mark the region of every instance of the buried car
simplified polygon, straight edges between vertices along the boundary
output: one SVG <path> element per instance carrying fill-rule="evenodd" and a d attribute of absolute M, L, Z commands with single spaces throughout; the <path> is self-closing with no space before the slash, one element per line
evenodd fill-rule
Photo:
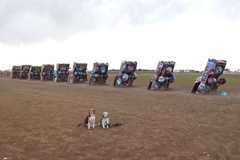
<path fill-rule="evenodd" d="M 148 89 L 155 90 L 162 88 L 160 87 L 169 88 L 170 83 L 172 83 L 174 82 L 176 78 L 175 77 L 172 73 L 173 73 L 173 68 L 174 70 L 175 64 L 177 62 L 171 61 L 159 61 L 153 77 L 150 80 L 148 87 Z"/>
<path fill-rule="evenodd" d="M 43 64 L 41 70 L 41 72 L 40 77 L 41 81 L 53 81 L 53 76 L 54 68 L 54 64 Z"/>
<path fill-rule="evenodd" d="M 107 79 L 108 79 L 108 68 L 109 64 L 108 63 L 96 62 L 93 65 L 93 67 L 91 77 L 89 81 L 89 85 L 92 84 L 98 83 L 101 84 L 105 84 Z"/>
<path fill-rule="evenodd" d="M 43 67 L 39 66 L 31 66 L 28 74 L 28 79 L 31 80 L 40 80 L 41 68 Z"/>
<path fill-rule="evenodd" d="M 82 83 L 86 81 L 88 81 L 87 78 L 88 74 L 87 69 L 87 65 L 89 64 L 85 63 L 80 63 L 74 62 L 73 64 L 73 68 L 70 72 L 69 70 L 68 81 L 67 79 L 68 83 Z"/>
<path fill-rule="evenodd" d="M 21 66 L 13 66 L 11 72 L 11 78 L 19 78 L 19 74 L 20 72 Z"/>
<path fill-rule="evenodd" d="M 19 75 L 19 79 L 27 79 L 28 78 L 28 74 L 30 70 L 31 66 L 32 65 L 22 65 L 20 71 Z"/>
<path fill-rule="evenodd" d="M 194 92 L 198 94 L 201 93 L 205 93 L 211 91 L 217 91 L 218 87 L 226 83 L 226 79 L 224 78 L 222 78 L 218 79 L 220 75 L 222 75 L 226 65 L 227 61 L 223 60 L 209 59 L 206 66 L 204 71 L 203 72 L 202 76 L 196 78 L 192 89 L 191 92 L 192 93 Z"/>
<path fill-rule="evenodd" d="M 135 61 L 122 61 L 121 64 L 119 72 L 117 76 L 115 77 L 114 82 L 114 86 L 120 87 L 121 86 L 132 86 L 134 79 L 135 81 L 137 77 L 136 70 L 137 66 L 137 62 Z"/>
<path fill-rule="evenodd" d="M 69 64 L 61 63 L 57 63 L 56 71 L 54 71 L 54 82 L 67 82 L 69 73 Z"/>

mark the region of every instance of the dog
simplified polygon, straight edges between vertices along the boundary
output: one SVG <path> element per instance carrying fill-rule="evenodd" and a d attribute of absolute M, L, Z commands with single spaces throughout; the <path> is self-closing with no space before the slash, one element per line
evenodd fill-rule
<path fill-rule="evenodd" d="M 95 128 L 95 117 L 96 111 L 93 109 L 89 109 L 88 114 L 88 115 L 85 120 L 85 124 L 88 128 L 89 130 L 92 126 L 92 128 Z"/>
<path fill-rule="evenodd" d="M 102 118 L 100 119 L 99 126 L 102 125 L 103 128 L 109 128 L 110 127 L 109 120 L 109 113 L 107 112 L 103 112 Z"/>

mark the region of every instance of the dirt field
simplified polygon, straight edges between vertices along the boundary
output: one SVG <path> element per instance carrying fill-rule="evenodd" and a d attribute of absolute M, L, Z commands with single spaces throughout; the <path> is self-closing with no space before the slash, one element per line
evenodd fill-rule
<path fill-rule="evenodd" d="M 113 88 L 113 74 L 107 81 L 106 85 L 70 84 L 12 79 L 9 77 L 0 77 L 0 159 L 15 160 L 23 160 L 28 159 L 35 160 L 82 160 L 95 159 L 99 160 L 104 159 L 108 160 L 121 159 L 180 160 L 240 160 L 240 86 L 232 86 L 227 84 L 219 87 L 219 91 L 226 91 L 229 96 L 221 96 L 216 93 L 211 93 L 203 95 L 190 94 L 192 83 L 176 82 L 170 85 L 169 90 L 147 91 L 148 80 L 136 80 L 133 87 Z M 110 113 L 110 123 L 121 123 L 123 126 L 106 129 L 99 127 L 89 130 L 84 126 L 77 127 L 78 123 L 83 122 L 87 114 L 89 108 L 95 108 L 97 123 L 100 119 L 102 112 L 107 111 Z"/>

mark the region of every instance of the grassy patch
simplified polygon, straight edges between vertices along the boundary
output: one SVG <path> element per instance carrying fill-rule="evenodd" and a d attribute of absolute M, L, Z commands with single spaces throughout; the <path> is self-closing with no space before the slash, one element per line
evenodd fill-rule
<path fill-rule="evenodd" d="M 219 77 L 221 78 L 226 78 L 226 84 L 231 85 L 240 85 L 240 74 L 224 74 Z"/>
<path fill-rule="evenodd" d="M 20 125 L 19 123 L 15 122 L 13 122 L 13 125 L 17 127 L 21 128 L 28 132 L 32 131 L 28 128 L 28 127 Z"/>
<path fill-rule="evenodd" d="M 232 154 L 236 155 L 240 155 L 240 147 L 238 146 L 232 146 L 231 149 Z"/>
<path fill-rule="evenodd" d="M 193 83 L 196 78 L 201 76 L 203 74 L 195 73 L 174 73 L 175 77 L 176 77 L 176 81 L 181 82 L 192 82 Z"/>

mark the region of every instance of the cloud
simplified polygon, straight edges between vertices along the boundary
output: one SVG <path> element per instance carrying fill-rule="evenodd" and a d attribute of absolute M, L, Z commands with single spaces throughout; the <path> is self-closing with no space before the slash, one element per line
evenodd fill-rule
<path fill-rule="evenodd" d="M 213 6 L 213 11 L 218 17 L 222 17 L 229 20 L 240 20 L 240 1 L 238 0 L 227 0 L 229 1 L 223 0 L 217 0 L 215 4 Z"/>
<path fill-rule="evenodd" d="M 122 22 L 132 25 L 140 26 L 143 25 L 157 23 L 170 20 L 180 15 L 188 9 L 191 4 L 190 2 L 182 2 L 175 0 L 153 0 L 149 1 L 145 0 L 117 0 L 113 1 L 109 0 L 59 0 L 55 1 L 43 0 L 2 0 L 0 3 L 0 42 L 6 45 L 15 45 L 40 43 L 48 39 L 53 39 L 58 42 L 65 41 L 70 36 L 76 33 L 83 32 L 101 31 L 103 27 L 112 28 L 116 25 Z"/>
<path fill-rule="evenodd" d="M 86 32 L 96 32 L 101 31 L 104 29 L 112 29 L 119 24 L 122 23 L 133 26 L 142 26 L 154 24 L 158 24 L 162 22 L 167 22 L 179 17 L 188 11 L 193 12 L 210 5 L 209 9 L 212 13 L 221 18 L 224 18 L 233 21 L 240 19 L 240 4 L 239 0 L 231 0 L 227 1 L 223 0 L 209 1 L 204 0 L 200 1 L 182 0 L 133 0 L 96 0 L 58 0 L 54 1 L 44 0 L 0 0 L 0 42 L 5 45 L 27 45 L 40 43 L 49 39 L 52 39 L 58 42 L 64 42 L 71 36 L 77 33 Z"/>

